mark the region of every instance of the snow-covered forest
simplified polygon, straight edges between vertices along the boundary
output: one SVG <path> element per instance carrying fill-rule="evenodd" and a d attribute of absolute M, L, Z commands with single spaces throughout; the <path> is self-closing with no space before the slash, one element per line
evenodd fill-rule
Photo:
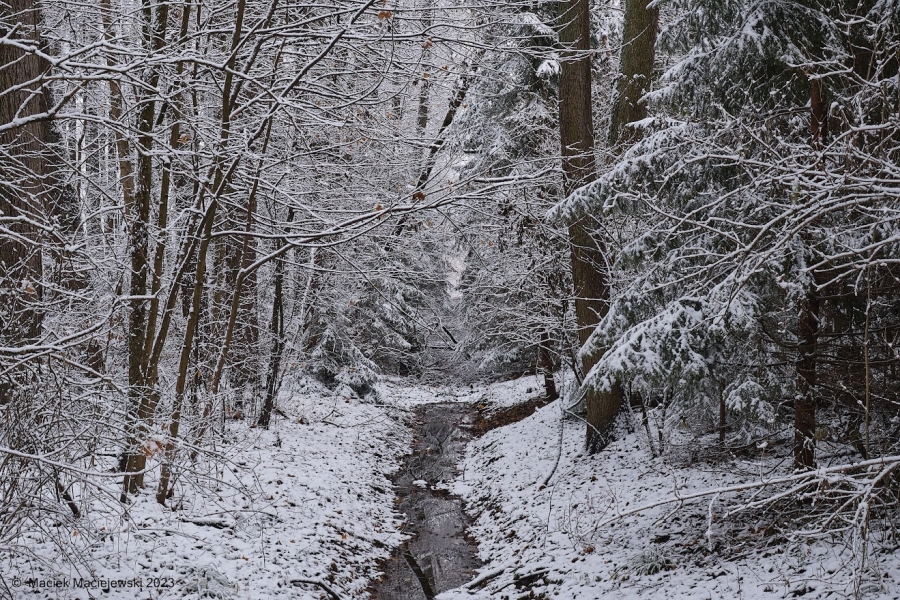
<path fill-rule="evenodd" d="M 900 1 L 892 0 L 0 0 L 0 598 L 303 599 L 900 598 Z"/>

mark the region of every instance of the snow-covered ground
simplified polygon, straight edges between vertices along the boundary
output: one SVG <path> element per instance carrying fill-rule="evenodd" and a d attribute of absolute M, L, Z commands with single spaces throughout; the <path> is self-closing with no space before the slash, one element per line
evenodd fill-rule
<path fill-rule="evenodd" d="M 609 523 L 612 516 L 666 498 L 754 479 L 760 467 L 777 468 L 777 460 L 688 465 L 678 460 L 651 458 L 641 433 L 629 434 L 595 457 L 582 456 L 584 425 L 576 420 L 562 420 L 560 402 L 554 402 L 522 421 L 491 431 L 469 445 L 463 476 L 453 490 L 464 497 L 475 520 L 471 533 L 479 544 L 480 557 L 486 564 L 472 585 L 441 594 L 439 600 L 545 598 L 565 600 L 644 598 L 851 598 L 854 594 L 853 566 L 858 564 L 845 546 L 827 539 L 816 543 L 764 542 L 778 524 L 779 514 L 763 514 L 757 523 L 723 522 L 716 518 L 731 497 L 708 496 L 702 501 L 680 507 L 669 504 Z M 900 551 L 871 556 L 861 590 L 867 598 L 900 598 Z"/>
<path fill-rule="evenodd" d="M 484 414 L 536 398 L 543 390 L 537 377 L 525 377 L 489 386 L 429 387 L 392 379 L 379 383 L 376 396 L 359 399 L 345 388 L 333 392 L 304 380 L 285 390 L 279 406 L 283 412 L 268 432 L 235 421 L 229 425 L 234 441 L 220 461 L 203 463 L 205 484 L 177 489 L 174 510 L 156 505 L 152 492 L 154 483 L 129 506 L 126 518 L 112 517 L 118 494 L 117 479 L 107 479 L 106 509 L 99 501 L 78 521 L 42 524 L 43 534 L 30 534 L 15 553 L 0 557 L 0 572 L 13 598 L 220 599 L 250 600 L 327 598 L 331 589 L 343 600 L 362 600 L 383 559 L 403 541 L 390 478 L 411 446 L 412 408 L 430 402 L 467 402 Z M 620 439 L 596 457 L 582 455 L 584 424 L 562 419 L 560 402 L 553 402 L 519 422 L 496 429 L 471 442 L 453 490 L 464 498 L 475 521 L 471 531 L 485 565 L 473 583 L 439 595 L 440 600 L 546 598 L 573 600 L 632 598 L 850 598 L 855 594 L 854 568 L 860 564 L 844 543 L 791 541 L 777 534 L 779 514 L 761 513 L 754 521 L 718 519 L 731 497 L 709 497 L 683 506 L 665 505 L 609 522 L 613 516 L 662 499 L 746 481 L 762 468 L 781 469 L 774 458 L 735 459 L 730 463 L 687 462 L 676 453 L 652 459 L 640 431 Z M 866 598 L 900 598 L 900 552 L 870 554 L 860 590 Z M 137 577 L 144 587 L 113 588 L 109 592 L 74 587 L 77 581 L 111 580 L 126 585 Z M 65 559 L 59 556 L 60 544 L 74 551 Z M 33 577 L 45 584 L 35 590 Z"/>
<path fill-rule="evenodd" d="M 418 403 L 445 400 L 446 390 L 403 386 L 397 382 L 379 383 L 377 399 L 359 400 L 346 389 L 331 392 L 305 380 L 281 395 L 280 415 L 268 431 L 252 428 L 245 422 L 229 422 L 234 445 L 228 448 L 218 468 L 202 475 L 207 485 L 178 489 L 173 503 L 178 510 L 160 507 L 153 498 L 155 480 L 149 479 L 147 490 L 129 506 L 127 518 L 102 517 L 115 512 L 118 478 L 107 481 L 107 510 L 98 503 L 82 519 L 63 524 L 42 523 L 46 533 L 19 540 L 21 551 L 0 558 L 0 570 L 14 598 L 115 598 L 190 599 L 204 597 L 247 599 L 277 598 L 316 599 L 323 597 L 322 586 L 292 582 L 319 580 L 346 598 L 363 598 L 370 579 L 378 575 L 378 562 L 402 541 L 390 478 L 410 446 L 409 409 Z M 114 581 L 109 593 L 74 586 L 103 580 Z M 54 538 L 69 548 L 69 561 L 60 557 Z M 128 587 L 138 577 L 144 588 Z M 32 577 L 44 584 L 36 589 Z"/>

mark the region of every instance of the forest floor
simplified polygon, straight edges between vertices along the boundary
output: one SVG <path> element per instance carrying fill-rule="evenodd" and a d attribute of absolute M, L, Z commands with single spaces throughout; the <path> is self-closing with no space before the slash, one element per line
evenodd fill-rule
<path fill-rule="evenodd" d="M 228 439 L 214 460 L 199 461 L 190 477 L 194 486 L 178 485 L 169 509 L 159 506 L 153 497 L 155 481 L 149 478 L 146 490 L 131 502 L 124 517 L 118 504 L 118 478 L 106 478 L 82 505 L 82 518 L 61 522 L 38 521 L 39 531 L 20 537 L 10 553 L 0 556 L 0 598 L 65 600 L 95 598 L 156 600 L 213 598 L 251 600 L 282 598 L 301 600 L 328 597 L 327 588 L 347 599 L 364 598 L 370 581 L 379 575 L 380 563 L 404 540 L 391 479 L 412 444 L 414 407 L 464 396 L 469 392 L 410 386 L 388 381 L 378 385 L 377 394 L 361 399 L 344 387 L 332 392 L 317 383 L 303 380 L 283 391 L 279 406 L 282 413 L 268 430 L 254 428 L 246 421 L 228 421 Z"/>
<path fill-rule="evenodd" d="M 283 413 L 268 432 L 241 422 L 229 422 L 230 441 L 217 460 L 198 465 L 203 484 L 176 489 L 174 510 L 156 505 L 150 485 L 121 518 L 115 478 L 82 509 L 82 519 L 40 524 L 43 533 L 22 537 L 14 551 L 0 558 L 0 597 L 69 599 L 96 598 L 267 600 L 271 598 L 363 600 L 369 585 L 381 575 L 394 549 L 408 541 L 392 482 L 414 442 L 417 410 L 429 404 L 461 402 L 471 407 L 474 440 L 461 452 L 457 480 L 436 485 L 463 498 L 472 523 L 468 531 L 483 564 L 470 583 L 438 595 L 439 600 L 551 598 L 561 600 L 640 598 L 850 598 L 858 589 L 865 598 L 900 598 L 900 554 L 895 543 L 869 553 L 863 570 L 853 546 L 825 538 L 813 541 L 792 537 L 778 505 L 739 519 L 718 518 L 733 497 L 712 495 L 694 503 L 660 506 L 607 523 L 609 518 L 642 505 L 698 490 L 713 489 L 788 470 L 785 448 L 710 460 L 697 444 L 679 446 L 676 439 L 664 458 L 651 457 L 645 434 L 627 434 L 596 457 L 582 456 L 584 425 L 562 417 L 560 401 L 544 404 L 537 378 L 529 377 L 488 386 L 464 388 L 414 386 L 400 380 L 379 383 L 376 395 L 360 399 L 345 389 L 334 392 L 304 380 L 284 392 L 280 407 Z M 108 592 L 74 587 L 106 580 L 124 585 L 138 578 L 144 587 L 111 588 Z"/>
<path fill-rule="evenodd" d="M 688 434 L 669 440 L 669 451 L 661 458 L 651 456 L 647 435 L 638 427 L 595 456 L 583 456 L 585 424 L 570 417 L 563 420 L 561 401 L 555 401 L 521 420 L 487 432 L 469 445 L 461 478 L 450 489 L 463 497 L 474 521 L 469 533 L 479 543 L 479 557 L 486 563 L 472 583 L 439 596 L 439 600 L 485 599 L 512 600 L 538 598 L 561 600 L 610 599 L 685 599 L 854 598 L 900 598 L 900 545 L 883 524 L 872 522 L 869 534 L 872 544 L 861 569 L 859 540 L 840 541 L 839 536 L 798 536 L 802 524 L 792 521 L 792 502 L 776 502 L 724 519 L 723 514 L 753 492 L 710 494 L 695 502 L 672 502 L 626 516 L 618 516 L 639 507 L 699 492 L 790 473 L 790 445 L 769 444 L 745 454 L 718 451 L 714 435 L 698 440 Z M 834 461 L 858 462 L 842 448 L 821 448 L 823 462 L 827 449 L 835 452 Z M 486 412 L 506 416 L 515 411 L 492 409 L 488 399 Z M 501 393 L 496 406 L 510 406 L 512 401 Z M 520 396 L 530 412 L 535 404 Z"/>

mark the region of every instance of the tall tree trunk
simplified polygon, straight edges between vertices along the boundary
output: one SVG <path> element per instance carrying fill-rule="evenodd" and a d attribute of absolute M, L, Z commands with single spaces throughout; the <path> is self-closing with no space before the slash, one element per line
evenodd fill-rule
<path fill-rule="evenodd" d="M 124 206 L 131 207 L 135 202 L 135 183 L 134 170 L 131 158 L 131 145 L 121 128 L 114 128 L 114 135 L 117 158 L 117 164 Z M 130 408 L 137 405 L 139 399 L 132 398 L 132 391 L 129 387 L 129 404 L 126 410 L 126 443 L 119 460 L 119 471 L 127 471 L 136 435 L 130 422 L 135 419 L 136 409 Z M 119 81 L 114 77 L 109 80 L 109 91 L 110 95 L 109 116 L 110 121 L 117 123 L 122 121 L 125 112 L 124 95 Z M 113 27 L 114 12 L 110 0 L 100 0 L 101 18 L 105 40 L 112 44 L 116 37 Z M 108 67 L 117 67 L 116 62 L 112 56 L 107 56 Z M 126 475 L 124 486 L 126 490 L 130 485 L 130 478 Z M 129 379 L 131 379 L 133 365 L 129 360 Z M 129 351 L 133 348 L 134 341 L 129 338 Z"/>
<path fill-rule="evenodd" d="M 173 185 L 172 169 L 173 165 L 171 159 L 163 163 L 160 186 L 156 227 L 158 232 L 152 272 L 149 309 L 145 353 L 149 358 L 148 369 L 152 371 L 158 367 L 153 358 L 153 348 L 159 342 L 164 342 L 168 329 L 163 328 L 157 333 L 157 324 L 160 314 L 159 302 L 162 285 L 163 269 L 168 237 L 166 233 L 169 202 Z M 165 104 L 161 112 L 164 113 L 168 107 L 173 120 L 169 138 L 169 151 L 174 154 L 178 149 L 180 144 L 183 97 L 183 89 L 178 89 L 170 103 Z M 179 39 L 186 39 L 190 23 L 191 7 L 188 2 L 181 7 L 182 17 Z M 179 83 L 184 69 L 184 61 L 179 61 L 176 66 L 175 81 Z M 162 113 L 156 122 L 162 122 Z"/>
<path fill-rule="evenodd" d="M 648 7 L 652 0 L 626 0 L 624 21 L 623 44 L 620 59 L 620 73 L 617 81 L 616 96 L 613 107 L 609 137 L 609 144 L 611 148 L 628 145 L 638 140 L 641 134 L 640 130 L 627 126 L 647 117 L 647 105 L 640 99 L 649 91 L 655 59 L 655 46 L 657 37 L 659 16 L 658 8 Z"/>
<path fill-rule="evenodd" d="M 275 400 L 278 389 L 278 381 L 284 345 L 284 319 L 283 286 L 285 263 L 284 255 L 277 257 L 275 266 L 273 307 L 270 325 L 271 341 L 272 346 L 269 363 L 269 372 L 267 376 L 265 400 L 257 424 L 262 427 L 268 429 L 275 404 Z M 292 206 L 288 212 L 288 223 L 293 222 L 294 212 Z M 284 245 L 288 242 L 283 239 L 280 244 Z"/>
<path fill-rule="evenodd" d="M 589 54 L 589 0 L 569 0 L 559 3 L 560 42 L 563 46 L 563 58 L 561 66 L 559 112 L 564 179 L 564 192 L 567 196 L 596 178 L 591 97 L 591 68 Z M 603 244 L 592 235 L 595 225 L 591 216 L 586 214 L 574 219 L 569 225 L 576 320 L 580 345 L 584 346 L 593 330 L 608 311 L 609 290 Z M 611 390 L 602 392 L 591 388 L 586 389 L 587 421 L 586 445 L 589 452 L 599 451 L 608 443 L 610 430 L 621 405 L 621 390 L 617 385 Z M 599 357 L 592 353 L 582 354 L 581 369 L 586 375 L 596 363 Z"/>
<path fill-rule="evenodd" d="M 797 392 L 794 404 L 794 469 L 812 469 L 815 463 L 815 448 L 816 412 L 815 393 L 820 300 L 815 287 L 815 273 L 810 273 L 812 280 L 804 298 L 798 303 L 798 356 L 796 364 L 796 372 Z M 811 144 L 814 150 L 820 149 L 827 134 L 827 117 L 822 79 L 814 78 L 810 80 L 810 126 Z"/>
<path fill-rule="evenodd" d="M 146 456 L 140 449 L 148 430 L 156 400 L 153 394 L 153 384 L 148 372 L 148 305 L 147 298 L 150 267 L 149 234 L 151 197 L 153 176 L 152 151 L 156 103 L 154 94 L 159 82 L 159 71 L 155 67 L 150 69 L 146 82 L 148 90 L 140 93 L 141 105 L 137 123 L 139 152 L 136 185 L 131 204 L 126 201 L 125 209 L 129 232 L 131 309 L 128 322 L 129 394 L 126 415 L 126 445 L 122 461 L 126 474 L 124 478 L 122 498 L 143 486 L 143 471 L 146 465 Z M 154 19 L 152 0 L 143 0 L 141 9 L 143 42 L 151 53 L 159 52 L 164 44 L 166 26 L 168 22 L 168 3 L 160 3 Z"/>
<path fill-rule="evenodd" d="M 799 469 L 813 469 L 815 458 L 814 449 L 816 422 L 816 412 L 814 392 L 816 381 L 816 355 L 819 324 L 819 298 L 817 292 L 811 288 L 799 303 L 798 328 L 798 358 L 796 363 L 797 391 L 794 403 L 794 468 Z"/>
<path fill-rule="evenodd" d="M 551 341 L 548 331 L 542 331 L 540 339 L 538 364 L 539 372 L 543 375 L 545 388 L 545 398 L 548 400 L 556 400 L 559 396 L 554 377 L 554 363 L 551 351 Z"/>
<path fill-rule="evenodd" d="M 175 400 L 169 424 L 168 439 L 164 451 L 162 468 L 156 495 L 157 502 L 164 505 L 169 493 L 169 486 L 181 421 L 181 417 L 189 375 L 190 358 L 201 313 L 201 304 L 204 288 L 205 273 L 208 251 L 217 204 L 214 198 L 208 207 L 202 225 L 201 239 L 199 247 L 191 297 L 190 309 L 180 355 L 179 367 L 175 389 Z"/>
<path fill-rule="evenodd" d="M 559 3 L 560 39 L 564 51 L 560 74 L 559 111 L 562 163 L 564 175 L 564 193 L 568 196 L 581 186 L 596 179 L 591 97 L 591 69 L 589 53 L 589 2 L 585 0 L 568 0 Z M 580 347 L 584 346 L 594 328 L 608 309 L 609 290 L 604 271 L 605 257 L 601 247 L 591 234 L 592 220 L 589 215 L 582 215 L 569 224 L 576 320 Z M 598 447 L 598 432 L 591 418 L 592 408 L 602 401 L 595 390 L 587 389 L 588 413 L 587 447 L 592 451 Z M 582 359 L 581 370 L 586 374 L 597 361 L 586 355 Z"/>
<path fill-rule="evenodd" d="M 646 117 L 648 108 L 641 99 L 649 89 L 655 57 L 655 46 L 658 28 L 658 9 L 649 7 L 650 0 L 626 0 L 623 46 L 620 58 L 620 68 L 608 142 L 610 148 L 621 150 L 638 139 L 641 131 L 627 126 Z M 615 380 L 608 391 L 598 392 L 588 388 L 586 396 L 588 430 L 586 443 L 589 452 L 599 451 L 611 441 L 615 422 L 623 402 L 622 383 Z M 589 291 L 604 300 L 602 310 L 590 305 L 579 308 L 576 299 L 576 313 L 579 325 L 579 340 L 584 344 L 593 327 L 581 327 L 592 316 L 581 314 L 586 311 L 596 313 L 594 324 L 608 311 L 609 288 L 604 259 L 606 253 L 600 242 L 592 239 L 588 231 L 577 231 L 571 236 L 574 244 L 581 247 L 580 252 L 593 262 L 599 277 L 595 290 L 583 284 L 580 290 L 575 265 L 575 252 L 573 252 L 573 272 L 576 276 L 576 298 Z M 581 359 L 586 374 L 602 355 L 605 349 L 598 349 Z M 561 96 L 564 91 L 561 77 Z"/>
<path fill-rule="evenodd" d="M 41 78 L 49 68 L 48 64 L 35 53 L 25 51 L 8 44 L 0 44 L 0 212 L 5 230 L 0 237 L 0 343 L 14 346 L 33 342 L 39 337 L 42 321 L 39 303 L 42 295 L 42 260 L 37 228 L 32 224 L 42 221 L 49 194 L 46 172 L 49 121 L 45 119 L 28 120 L 48 110 L 47 96 Z M 34 0 L 8 0 L 0 5 L 0 36 L 8 35 L 16 28 L 13 38 L 24 44 L 38 45 L 40 41 L 40 14 Z M 17 388 L 24 386 L 14 374 L 10 380 L 0 381 L 0 405 L 10 401 Z"/>

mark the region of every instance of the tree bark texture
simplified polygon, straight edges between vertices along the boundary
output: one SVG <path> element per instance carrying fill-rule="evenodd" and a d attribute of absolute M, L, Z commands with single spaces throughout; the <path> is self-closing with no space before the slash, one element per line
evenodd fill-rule
<path fill-rule="evenodd" d="M 810 288 L 798 304 L 798 356 L 796 364 L 796 381 L 797 391 L 794 403 L 794 469 L 812 469 L 815 465 L 815 447 L 816 411 L 815 394 L 820 300 L 814 287 L 816 283 L 811 283 Z M 823 81 L 814 77 L 810 82 L 810 124 L 811 144 L 814 150 L 821 148 L 827 134 L 827 117 L 825 103 Z"/>
<path fill-rule="evenodd" d="M 635 142 L 640 136 L 640 131 L 627 125 L 641 120 L 647 117 L 647 105 L 641 98 L 649 91 L 655 58 L 655 47 L 658 30 L 659 13 L 658 8 L 649 8 L 650 0 L 626 0 L 624 21 L 623 44 L 620 60 L 620 73 L 617 83 L 616 96 L 613 107 L 609 138 L 610 148 Z"/>
<path fill-rule="evenodd" d="M 137 123 L 139 151 L 134 192 L 129 203 L 129 193 L 124 193 L 131 265 L 129 291 L 131 298 L 128 326 L 129 392 L 126 425 L 126 446 L 122 460 L 124 470 L 134 475 L 125 475 L 122 498 L 143 486 L 143 471 L 146 465 L 146 457 L 141 447 L 149 431 L 149 423 L 153 416 L 157 400 L 154 394 L 154 383 L 149 372 L 148 337 L 153 335 L 148 330 L 148 280 L 150 273 L 150 214 L 153 179 L 152 151 L 156 104 L 153 92 L 144 91 Z M 154 21 L 153 6 L 151 0 L 143 0 L 141 9 L 142 21 L 142 37 L 148 50 L 156 53 L 163 47 L 168 19 L 168 3 L 159 4 Z M 149 90 L 155 90 L 159 84 L 159 70 L 153 67 L 148 74 L 146 82 Z M 120 145 L 120 151 L 128 149 L 127 156 L 119 155 L 120 163 L 130 159 L 131 151 L 127 142 Z"/>
<path fill-rule="evenodd" d="M 589 50 L 589 0 L 570 0 L 559 3 L 560 41 L 563 47 L 560 81 L 559 113 L 564 179 L 564 193 L 568 196 L 580 187 L 593 181 L 596 177 L 591 97 L 591 70 Z M 586 214 L 573 219 L 569 226 L 576 320 L 580 345 L 583 347 L 593 330 L 608 311 L 609 290 L 603 244 L 592 235 L 596 225 L 591 215 Z M 600 392 L 590 388 L 586 389 L 587 421 L 586 445 L 589 452 L 600 451 L 609 441 L 612 427 L 621 405 L 621 390 L 617 385 L 610 391 Z M 582 356 L 581 370 L 586 374 L 597 363 L 598 355 L 590 353 Z"/>
<path fill-rule="evenodd" d="M 819 309 L 820 301 L 816 292 L 811 289 L 799 303 L 798 326 L 798 358 L 796 363 L 797 391 L 794 403 L 794 469 L 810 469 L 814 467 L 815 456 L 814 450 L 816 423 L 815 389 L 816 379 L 816 357 L 819 322 Z"/>
<path fill-rule="evenodd" d="M 278 384 L 284 344 L 284 316 L 283 285 L 285 266 L 285 259 L 282 255 L 276 261 L 275 267 L 273 307 L 270 324 L 271 344 L 272 344 L 269 362 L 269 372 L 267 378 L 265 400 L 257 424 L 268 430 L 278 390 Z M 288 221 L 293 221 L 293 209 L 289 209 Z"/>
<path fill-rule="evenodd" d="M 545 399 L 549 401 L 556 400 L 559 396 L 553 375 L 555 368 L 552 352 L 550 336 L 547 331 L 543 331 L 540 338 L 538 364 L 539 372 L 543 375 L 545 388 Z"/>
<path fill-rule="evenodd" d="M 0 289 L 0 334 L 3 343 L 14 346 L 29 343 L 37 339 L 41 328 L 40 302 L 42 294 L 42 269 L 41 248 L 36 223 L 44 221 L 45 206 L 51 203 L 51 186 L 46 177 L 48 157 L 49 120 L 39 116 L 47 112 L 49 103 L 42 79 L 50 65 L 36 54 L 5 44 L 0 44 L 0 281 L 5 282 Z M 36 46 L 40 43 L 40 13 L 34 0 L 8 0 L 0 5 L 0 36 L 8 35 L 19 42 Z M 8 402 L 21 382 L 0 381 L 0 404 Z"/>

